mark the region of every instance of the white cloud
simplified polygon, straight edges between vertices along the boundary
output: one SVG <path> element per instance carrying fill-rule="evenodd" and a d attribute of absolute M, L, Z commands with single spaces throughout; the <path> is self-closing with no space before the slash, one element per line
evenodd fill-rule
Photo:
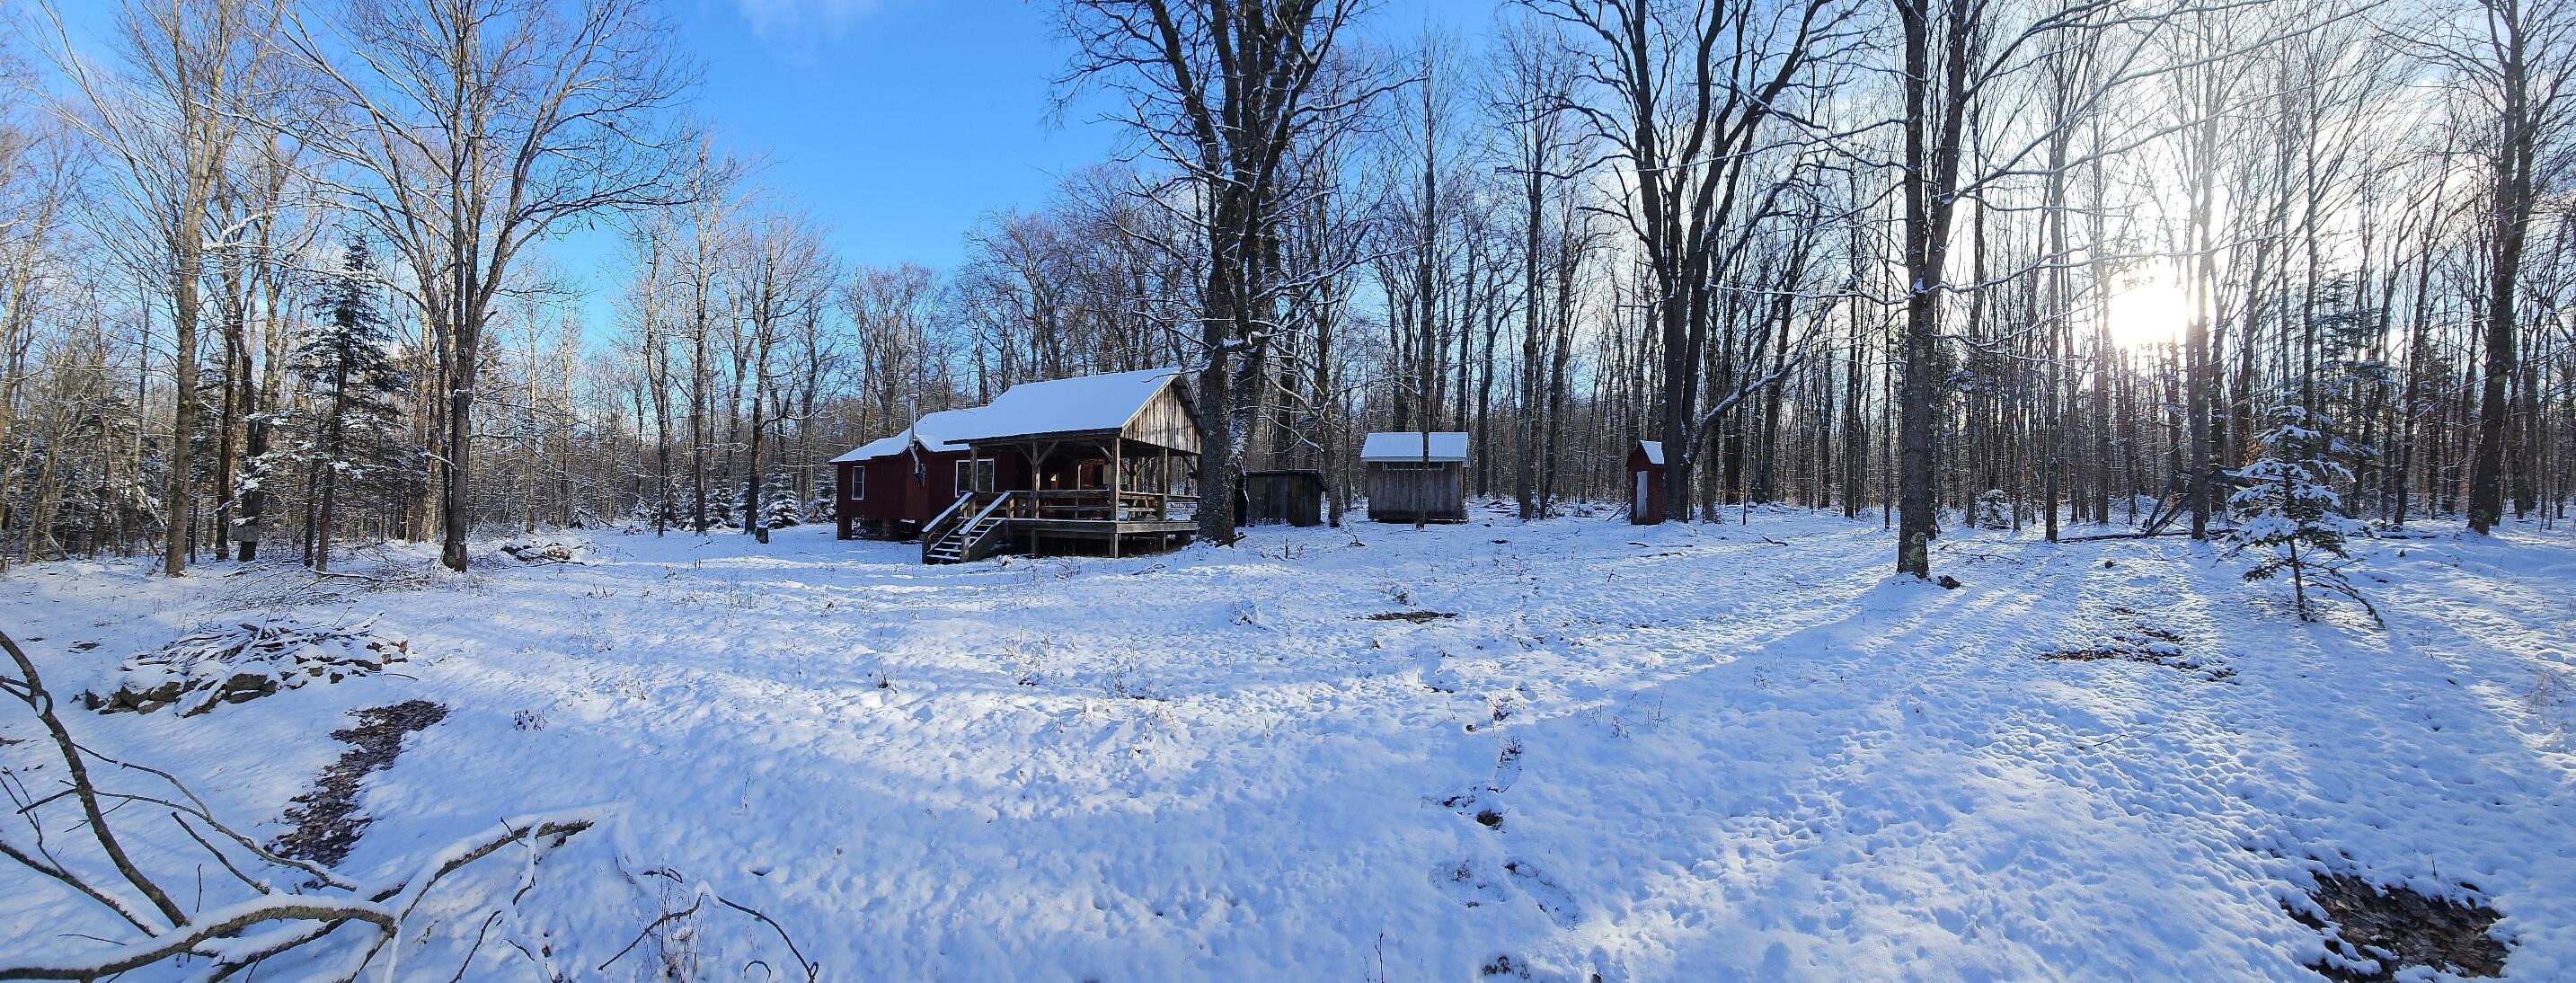
<path fill-rule="evenodd" d="M 888 6 L 889 0 L 735 0 L 736 9 L 757 37 L 774 48 L 803 52 L 820 42 L 836 40 L 857 24 Z"/>

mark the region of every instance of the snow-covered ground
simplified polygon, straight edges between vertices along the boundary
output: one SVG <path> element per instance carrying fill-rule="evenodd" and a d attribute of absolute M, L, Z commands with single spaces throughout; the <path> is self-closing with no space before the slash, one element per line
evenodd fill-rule
<path fill-rule="evenodd" d="M 1874 521 L 1756 512 L 1748 525 L 1636 528 L 1601 520 L 1259 531 L 1243 546 L 1133 559 L 1024 559 L 924 568 L 913 545 L 834 541 L 820 525 L 749 538 L 593 534 L 590 565 L 522 566 L 492 552 L 491 569 L 285 613 L 324 621 L 369 615 L 412 647 L 400 673 L 293 690 L 198 716 L 73 713 L 70 724 L 101 749 L 176 771 L 261 836 L 338 753 L 345 711 L 423 697 L 451 708 L 366 785 L 371 826 L 342 871 L 390 871 L 509 815 L 605 803 L 614 819 L 552 856 L 511 931 L 572 978 L 637 978 L 643 955 L 598 968 L 672 903 L 663 867 L 775 918 L 828 979 L 1286 979 L 1827 979 L 2308 978 L 2323 942 L 2287 912 L 2319 869 L 2484 901 L 2500 911 L 2514 979 L 2576 979 L 2576 537 L 2518 527 L 2491 541 L 2453 537 L 2362 544 L 2384 632 L 2338 602 L 2322 624 L 2288 616 L 2282 586 L 2239 583 L 2238 565 L 2176 538 L 2049 547 L 2019 534 L 1955 531 L 1934 555 L 1961 590 L 1890 579 L 1891 537 Z M 172 583 L 125 562 L 22 567 L 0 582 L 0 618 L 64 690 L 105 684 L 119 658 L 154 648 L 273 589 L 215 568 Z M 71 954 L 119 927 L 85 902 L 8 866 L 0 869 L 0 952 Z M 787 960 L 775 933 L 710 905 L 659 948 L 717 978 L 760 979 Z M 451 900 L 453 914 L 401 957 L 402 976 L 447 980 L 481 920 L 466 911 L 519 875 L 505 863 Z M 464 978 L 527 979 L 526 956 L 488 944 Z M 2164 662 L 2040 658 L 2105 645 L 2164 655 Z M 23 770 L 43 747 L 28 740 L 4 751 Z M 201 904 L 237 899 L 207 877 Z M 21 710 L 0 734 L 37 736 Z"/>

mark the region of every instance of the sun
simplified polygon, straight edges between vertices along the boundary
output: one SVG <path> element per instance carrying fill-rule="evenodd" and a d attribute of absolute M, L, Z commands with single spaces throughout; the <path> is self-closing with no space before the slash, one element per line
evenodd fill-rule
<path fill-rule="evenodd" d="M 2150 349 L 2179 340 L 2193 314 L 2193 303 L 2170 264 L 2158 262 L 2136 270 L 2119 280 L 2106 300 L 2107 325 L 2112 343 L 2120 348 L 2134 350 Z"/>

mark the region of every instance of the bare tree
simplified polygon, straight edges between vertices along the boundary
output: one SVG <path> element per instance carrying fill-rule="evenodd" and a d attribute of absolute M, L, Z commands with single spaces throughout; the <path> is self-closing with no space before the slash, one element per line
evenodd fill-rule
<path fill-rule="evenodd" d="M 344 197 L 400 255 L 414 276 L 411 298 L 425 315 L 439 349 L 445 412 L 438 499 L 443 565 L 462 571 L 472 522 L 473 422 L 484 329 L 512 265 L 532 243 L 562 225 L 606 212 L 668 206 L 686 194 L 673 178 L 676 140 L 655 136 L 662 117 L 691 81 L 665 52 L 669 26 L 645 0 L 347 0 L 329 37 L 300 22 L 284 35 L 325 82 L 340 119 L 318 130 L 322 152 L 368 178 L 341 187 Z"/>
<path fill-rule="evenodd" d="M 2468 484 L 2467 525 L 2485 535 L 2502 519 L 2509 418 L 2507 387 L 2516 377 L 2520 347 L 2518 296 L 2535 209 L 2550 184 L 2569 170 L 2564 138 L 2576 112 L 2576 5 L 2562 0 L 2476 0 L 2466 23 L 2444 28 L 2438 57 L 2490 117 L 2477 143 L 2487 158 L 2488 184 L 2484 203 L 2488 254 L 2481 310 L 2483 358 L 2478 397 L 2476 442 Z"/>
<path fill-rule="evenodd" d="M 787 214 L 755 223 L 749 240 L 742 286 L 743 318 L 753 388 L 749 396 L 750 423 L 746 445 L 749 452 L 744 478 L 743 530 L 765 544 L 769 541 L 769 529 L 763 509 L 764 478 L 761 454 L 769 430 L 779 422 L 768 412 L 773 383 L 772 352 L 800 322 L 809 322 L 823 307 L 836 272 L 824 249 L 820 232 L 809 219 Z"/>
<path fill-rule="evenodd" d="M 1200 0 L 1061 0 L 1061 24 L 1080 52 L 1066 81 L 1102 84 L 1128 99 L 1129 124 L 1165 162 L 1179 169 L 1199 196 L 1204 257 L 1196 396 L 1201 443 L 1198 535 L 1204 542 L 1231 543 L 1236 539 L 1233 496 L 1241 451 L 1255 420 L 1240 406 L 1256 394 L 1238 381 L 1237 356 L 1252 367 L 1241 374 L 1256 381 L 1283 299 L 1277 247 L 1278 231 L 1287 218 L 1284 164 L 1317 127 L 1341 119 L 1339 103 L 1310 100 L 1349 19 L 1363 10 L 1363 0 L 1252 0 L 1241 4 Z M 1341 100 L 1367 99 L 1373 88 L 1340 95 Z"/>
<path fill-rule="evenodd" d="M 112 73 L 90 65 L 75 53 L 57 18 L 58 61 L 80 96 L 61 115 L 105 147 L 135 225 L 150 245 L 137 259 L 165 291 L 174 326 L 172 373 L 175 405 L 165 476 L 163 574 L 181 577 L 188 559 L 194 507 L 193 443 L 198 422 L 198 346 L 204 315 L 203 281 L 210 241 L 220 250 L 236 230 L 215 227 L 213 209 L 250 105 L 272 94 L 264 91 L 279 8 L 265 0 L 128 0 L 117 13 L 115 40 L 125 71 Z"/>
<path fill-rule="evenodd" d="M 1642 0 L 1530 0 L 1533 9 L 1568 23 L 1585 41 L 1582 75 L 1607 95 L 1606 104 L 1583 110 L 1630 182 L 1624 215 L 1654 282 L 1652 309 L 1660 336 L 1660 431 L 1668 461 L 1664 476 L 1668 521 L 1687 520 L 1699 436 L 1707 429 L 1700 407 L 1703 358 L 1709 344 L 1723 224 L 1735 211 L 1769 124 L 1789 110 L 1817 61 L 1834 57 L 1847 41 L 1854 8 L 1841 0 L 1720 0 L 1678 5 Z"/>

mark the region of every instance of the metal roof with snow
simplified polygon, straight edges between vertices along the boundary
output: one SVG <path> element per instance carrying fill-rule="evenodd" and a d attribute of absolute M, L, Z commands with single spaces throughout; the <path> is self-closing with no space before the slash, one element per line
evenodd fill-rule
<path fill-rule="evenodd" d="M 937 412 L 925 415 L 903 431 L 870 442 L 833 459 L 833 463 L 853 463 L 906 452 L 916 438 L 925 450 L 935 453 L 963 452 L 967 447 L 959 438 L 961 433 L 970 428 L 976 408 L 965 408 Z"/>
<path fill-rule="evenodd" d="M 1122 430 L 1181 374 L 1175 367 L 1016 384 L 975 414 L 950 440 L 965 442 Z"/>
<path fill-rule="evenodd" d="M 1365 462 L 1462 462 L 1466 460 L 1468 447 L 1467 434 L 1463 432 L 1432 432 L 1428 434 L 1408 431 L 1370 433 L 1365 438 L 1361 452 L 1361 460 Z"/>
<path fill-rule="evenodd" d="M 1665 460 L 1662 442 L 1640 440 L 1637 446 L 1643 451 L 1649 463 L 1655 466 L 1661 466 L 1665 465 Z"/>
<path fill-rule="evenodd" d="M 936 453 L 962 452 L 968 449 L 963 441 L 976 427 L 976 415 L 981 412 L 980 407 L 942 411 L 926 415 L 917 421 L 911 431 L 926 450 Z"/>
<path fill-rule="evenodd" d="M 909 433 L 899 433 L 864 444 L 833 459 L 831 463 L 855 463 L 904 451 L 909 446 Z"/>

